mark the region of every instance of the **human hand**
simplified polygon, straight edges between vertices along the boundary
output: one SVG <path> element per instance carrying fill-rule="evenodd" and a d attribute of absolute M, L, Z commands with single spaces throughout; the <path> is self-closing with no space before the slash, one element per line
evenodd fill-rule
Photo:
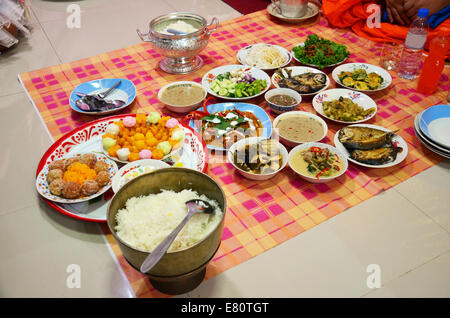
<path fill-rule="evenodd" d="M 406 14 L 410 19 L 414 19 L 417 14 L 418 10 L 421 8 L 425 8 L 429 9 L 429 15 L 435 14 L 436 13 L 447 6 L 450 5 L 450 1 L 448 0 L 404 0 L 404 3 L 403 8 L 406 13 Z"/>
<path fill-rule="evenodd" d="M 386 2 L 386 8 L 388 16 L 390 23 L 392 23 L 396 22 L 401 25 L 407 25 L 411 23 L 411 21 L 409 17 L 406 13 L 404 9 L 404 1 L 407 1 L 405 0 L 385 0 Z M 417 1 L 415 0 L 410 0 L 413 1 Z"/>

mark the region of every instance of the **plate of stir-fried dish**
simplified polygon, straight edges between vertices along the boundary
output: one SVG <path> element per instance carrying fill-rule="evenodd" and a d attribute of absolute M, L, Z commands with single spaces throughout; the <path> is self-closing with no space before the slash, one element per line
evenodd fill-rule
<path fill-rule="evenodd" d="M 336 83 L 344 87 L 359 91 L 366 93 L 370 93 L 382 90 L 391 85 L 392 81 L 391 75 L 385 70 L 380 67 L 374 65 L 363 63 L 348 63 L 339 66 L 334 69 L 332 73 L 332 77 Z"/>

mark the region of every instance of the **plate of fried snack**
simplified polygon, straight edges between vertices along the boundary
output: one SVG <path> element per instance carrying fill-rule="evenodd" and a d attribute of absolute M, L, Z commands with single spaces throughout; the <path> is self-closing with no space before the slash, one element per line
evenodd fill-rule
<path fill-rule="evenodd" d="M 104 155 L 95 153 L 85 153 L 73 155 L 63 159 L 59 159 L 52 161 L 45 165 L 36 178 L 36 187 L 39 193 L 45 198 L 55 202 L 64 203 L 77 203 L 90 200 L 105 193 L 112 186 L 112 178 L 118 170 L 116 163 L 108 158 Z"/>

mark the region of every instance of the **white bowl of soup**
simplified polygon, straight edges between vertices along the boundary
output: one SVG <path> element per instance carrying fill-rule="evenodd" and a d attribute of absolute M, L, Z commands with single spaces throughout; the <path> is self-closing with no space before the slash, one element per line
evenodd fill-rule
<path fill-rule="evenodd" d="M 158 98 L 161 102 L 165 104 L 168 109 L 174 112 L 179 113 L 186 113 L 194 110 L 201 106 L 202 101 L 206 98 L 207 92 L 202 86 L 202 85 L 192 81 L 181 81 L 168 84 L 161 88 L 158 94 Z"/>
<path fill-rule="evenodd" d="M 305 143 L 295 147 L 289 152 L 288 163 L 292 170 L 298 174 L 303 179 L 309 182 L 316 183 L 324 183 L 332 180 L 344 174 L 348 167 L 348 162 L 345 156 L 334 147 L 330 145 L 322 143 Z"/>
<path fill-rule="evenodd" d="M 263 137 L 249 137 L 251 138 L 242 139 L 233 144 L 227 152 L 227 159 L 241 175 L 249 179 L 260 181 L 269 179 L 273 177 L 287 165 L 288 159 L 288 152 L 284 146 L 275 139 L 270 139 Z"/>
<path fill-rule="evenodd" d="M 279 115 L 273 122 L 273 126 L 274 136 L 278 136 L 281 142 L 290 147 L 294 147 L 300 144 L 311 142 L 316 142 L 322 140 L 327 134 L 328 128 L 326 123 L 323 119 L 316 115 L 308 112 L 300 111 L 291 111 Z"/>

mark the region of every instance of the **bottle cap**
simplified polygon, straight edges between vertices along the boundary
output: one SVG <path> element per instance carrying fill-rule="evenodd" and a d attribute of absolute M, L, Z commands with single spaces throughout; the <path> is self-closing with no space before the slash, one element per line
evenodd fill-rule
<path fill-rule="evenodd" d="M 425 8 L 420 8 L 418 11 L 418 17 L 422 18 L 426 18 L 427 17 L 429 13 L 429 9 Z"/>

